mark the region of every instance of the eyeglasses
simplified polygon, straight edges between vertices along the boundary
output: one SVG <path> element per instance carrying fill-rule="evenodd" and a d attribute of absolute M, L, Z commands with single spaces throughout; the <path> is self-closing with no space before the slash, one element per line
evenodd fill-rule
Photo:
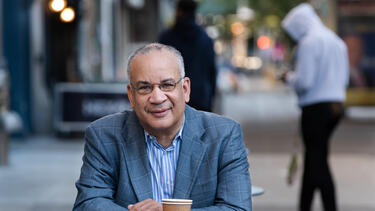
<path fill-rule="evenodd" d="M 135 86 L 133 86 L 130 82 L 130 86 L 134 89 L 135 89 L 138 94 L 143 95 L 150 94 L 153 90 L 155 85 L 157 85 L 160 90 L 164 92 L 170 92 L 174 90 L 176 86 L 184 77 L 182 77 L 176 82 L 173 81 L 175 80 L 168 80 L 158 84 L 157 83 L 153 84 L 145 82 L 140 82 Z"/>

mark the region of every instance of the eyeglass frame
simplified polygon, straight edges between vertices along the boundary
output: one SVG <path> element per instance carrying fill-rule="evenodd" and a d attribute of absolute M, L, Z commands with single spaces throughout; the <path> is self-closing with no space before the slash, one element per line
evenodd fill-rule
<path fill-rule="evenodd" d="M 141 87 L 135 87 L 131 82 L 129 83 L 132 89 L 136 91 L 136 93 L 140 94 L 141 95 L 147 95 L 153 92 L 155 86 L 158 85 L 158 88 L 163 92 L 170 92 L 174 91 L 178 83 L 182 81 L 185 77 L 181 77 L 178 81 L 172 83 L 172 82 L 153 83 L 149 83 L 147 82 L 142 86 L 150 86 L 151 88 L 151 90 L 144 93 L 141 93 L 140 91 Z M 166 85 L 165 84 L 173 85 L 173 88 L 170 90 L 163 90 L 162 85 Z"/>

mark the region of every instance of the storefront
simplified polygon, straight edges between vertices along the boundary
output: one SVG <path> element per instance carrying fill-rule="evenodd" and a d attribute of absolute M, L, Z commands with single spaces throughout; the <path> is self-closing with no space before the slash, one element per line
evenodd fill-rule
<path fill-rule="evenodd" d="M 375 105 L 375 26 L 374 24 L 375 20 L 375 2 L 370 0 L 353 1 L 345 0 L 339 0 L 337 3 L 338 27 L 338 34 L 345 42 L 348 48 L 350 68 L 350 86 L 348 90 L 348 97 L 347 104 L 351 106 L 371 106 Z"/>
<path fill-rule="evenodd" d="M 171 7 L 175 1 L 169 0 L 52 0 L 45 1 L 35 0 L 32 9 L 32 73 L 32 94 L 33 114 L 43 114 L 42 117 L 33 115 L 34 132 L 46 132 L 50 131 L 67 133 L 75 131 L 82 131 L 88 123 L 107 114 L 121 111 L 129 107 L 126 93 L 127 71 L 127 59 L 131 52 L 140 46 L 157 40 L 158 35 L 166 21 L 173 15 Z M 68 8 L 73 10 L 73 18 L 69 21 L 62 20 L 62 12 Z M 51 7 L 53 3 L 61 8 L 55 9 Z M 98 106 L 104 106 L 100 110 Z"/>

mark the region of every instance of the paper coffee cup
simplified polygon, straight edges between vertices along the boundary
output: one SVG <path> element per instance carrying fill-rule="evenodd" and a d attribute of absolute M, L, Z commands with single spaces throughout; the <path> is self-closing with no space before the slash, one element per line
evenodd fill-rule
<path fill-rule="evenodd" d="M 192 203 L 192 200 L 186 199 L 162 199 L 163 211 L 190 211 Z"/>

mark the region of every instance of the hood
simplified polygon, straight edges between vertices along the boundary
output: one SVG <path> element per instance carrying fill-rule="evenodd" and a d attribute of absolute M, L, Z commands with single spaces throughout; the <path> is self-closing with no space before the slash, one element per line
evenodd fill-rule
<path fill-rule="evenodd" d="M 296 7 L 291 10 L 282 21 L 282 26 L 287 33 L 295 40 L 298 41 L 311 29 L 318 26 L 322 26 L 322 23 L 320 19 L 316 13 L 311 5 L 307 3 L 302 3 Z"/>

